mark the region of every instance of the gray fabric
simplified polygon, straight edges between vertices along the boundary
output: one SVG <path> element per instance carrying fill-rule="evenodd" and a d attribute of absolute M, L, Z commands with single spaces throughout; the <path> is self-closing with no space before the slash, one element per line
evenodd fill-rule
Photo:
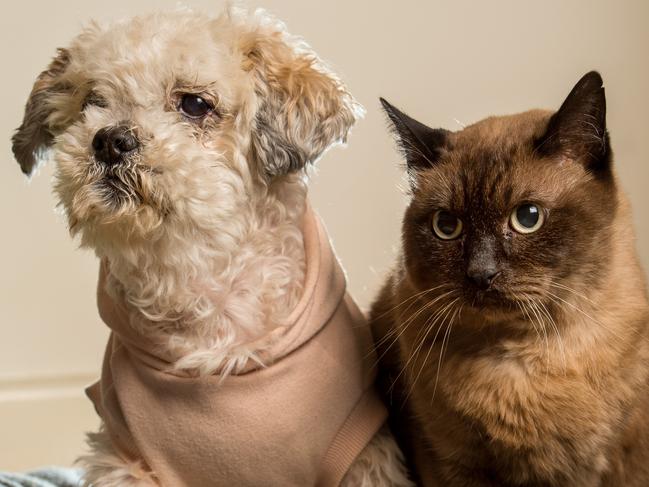
<path fill-rule="evenodd" d="M 50 467 L 23 473 L 6 473 L 0 472 L 0 487 L 77 487 L 81 486 L 81 474 L 79 470 L 54 467 Z"/>

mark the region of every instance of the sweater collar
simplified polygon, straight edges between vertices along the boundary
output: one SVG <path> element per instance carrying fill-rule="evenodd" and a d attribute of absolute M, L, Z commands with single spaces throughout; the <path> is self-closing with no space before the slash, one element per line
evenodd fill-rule
<path fill-rule="evenodd" d="M 319 217 L 307 202 L 303 219 L 303 235 L 306 270 L 302 296 L 283 324 L 273 330 L 258 341 L 259 345 L 268 344 L 257 354 L 263 364 L 268 366 L 286 356 L 306 343 L 326 325 L 344 297 L 346 285 L 345 276 L 334 253 L 326 231 Z M 162 348 L 161 343 L 152 343 L 150 338 L 144 336 L 137 330 L 146 329 L 147 325 L 159 327 L 159 323 L 152 323 L 122 300 L 116 300 L 106 292 L 106 283 L 110 270 L 110 263 L 103 258 L 100 268 L 97 295 L 97 300 L 100 316 L 112 332 L 113 340 L 126 347 L 129 353 L 149 366 L 175 375 L 186 376 L 191 374 L 173 371 L 171 360 L 158 350 Z M 251 372 L 262 367 L 257 361 L 249 360 L 241 373 Z M 138 326 L 132 326 L 131 319 L 138 319 Z M 255 349 L 254 342 L 249 345 Z"/>

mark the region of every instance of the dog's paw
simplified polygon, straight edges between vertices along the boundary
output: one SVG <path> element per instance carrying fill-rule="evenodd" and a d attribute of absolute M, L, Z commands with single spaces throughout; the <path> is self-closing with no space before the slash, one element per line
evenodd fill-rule
<path fill-rule="evenodd" d="M 362 452 L 347 472 L 341 483 L 341 487 L 415 487 L 414 483 L 409 479 L 403 456 L 387 425 L 384 425 Z"/>
<path fill-rule="evenodd" d="M 158 483 L 140 461 L 127 461 L 120 456 L 113 446 L 107 433 L 103 429 L 96 433 L 89 433 L 86 438 L 92 452 L 78 459 L 77 464 L 83 469 L 83 487 L 158 487 Z"/>

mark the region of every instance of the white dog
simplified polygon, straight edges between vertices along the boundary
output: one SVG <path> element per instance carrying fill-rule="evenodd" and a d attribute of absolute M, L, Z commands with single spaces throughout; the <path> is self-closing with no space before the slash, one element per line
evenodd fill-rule
<path fill-rule="evenodd" d="M 70 229 L 103 260 L 98 296 L 102 316 L 113 332 L 106 355 L 102 380 L 90 392 L 106 426 L 89 436 L 92 453 L 82 459 L 88 486 L 191 485 L 292 485 L 409 486 L 399 451 L 370 392 L 368 367 L 361 364 L 369 346 L 365 332 L 326 324 L 344 315 L 361 330 L 365 325 L 344 290 L 344 281 L 321 226 L 306 202 L 308 167 L 335 143 L 343 141 L 362 110 L 343 85 L 302 40 L 288 34 L 282 24 L 261 11 L 250 13 L 232 8 L 215 19 L 187 10 L 158 13 L 103 27 L 92 24 L 39 75 L 27 104 L 24 121 L 14 137 L 14 155 L 28 175 L 48 151 L 57 164 L 55 190 L 68 217 Z M 292 389 L 293 377 L 308 390 L 310 414 L 304 411 L 295 385 L 284 403 L 257 391 Z M 229 411 L 219 420 L 210 394 L 227 389 L 230 378 L 239 390 L 218 406 Z M 301 306 L 323 321 L 323 328 L 290 319 Z M 182 387 L 199 383 L 200 392 L 178 393 L 165 389 L 174 380 Z M 315 366 L 299 362 L 301 350 L 317 349 Z M 237 420 L 237 404 L 256 413 Z M 359 433 L 346 436 L 354 448 L 340 442 L 340 430 Z M 309 343 L 345 338 L 329 347 Z M 295 413 L 295 425 L 278 421 Z M 293 442 L 283 445 L 274 444 L 273 436 Z M 278 373 L 276 363 L 291 371 Z M 322 471 L 325 453 L 329 471 Z M 374 406 L 359 410 L 362 401 Z"/>

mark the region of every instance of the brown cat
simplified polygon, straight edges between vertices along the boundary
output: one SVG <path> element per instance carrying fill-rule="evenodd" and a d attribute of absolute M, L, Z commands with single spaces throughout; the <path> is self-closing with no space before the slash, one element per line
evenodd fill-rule
<path fill-rule="evenodd" d="M 402 439 L 423 486 L 649 486 L 649 309 L 645 280 L 637 259 L 629 207 L 615 176 L 605 119 L 606 103 L 600 74 L 591 71 L 580 80 L 556 113 L 538 110 L 511 116 L 491 117 L 457 132 L 428 128 L 382 100 L 407 163 L 413 194 L 403 221 L 403 245 L 398 262 L 373 307 L 372 320 L 383 369 L 382 385 L 393 410 L 393 427 Z"/>

